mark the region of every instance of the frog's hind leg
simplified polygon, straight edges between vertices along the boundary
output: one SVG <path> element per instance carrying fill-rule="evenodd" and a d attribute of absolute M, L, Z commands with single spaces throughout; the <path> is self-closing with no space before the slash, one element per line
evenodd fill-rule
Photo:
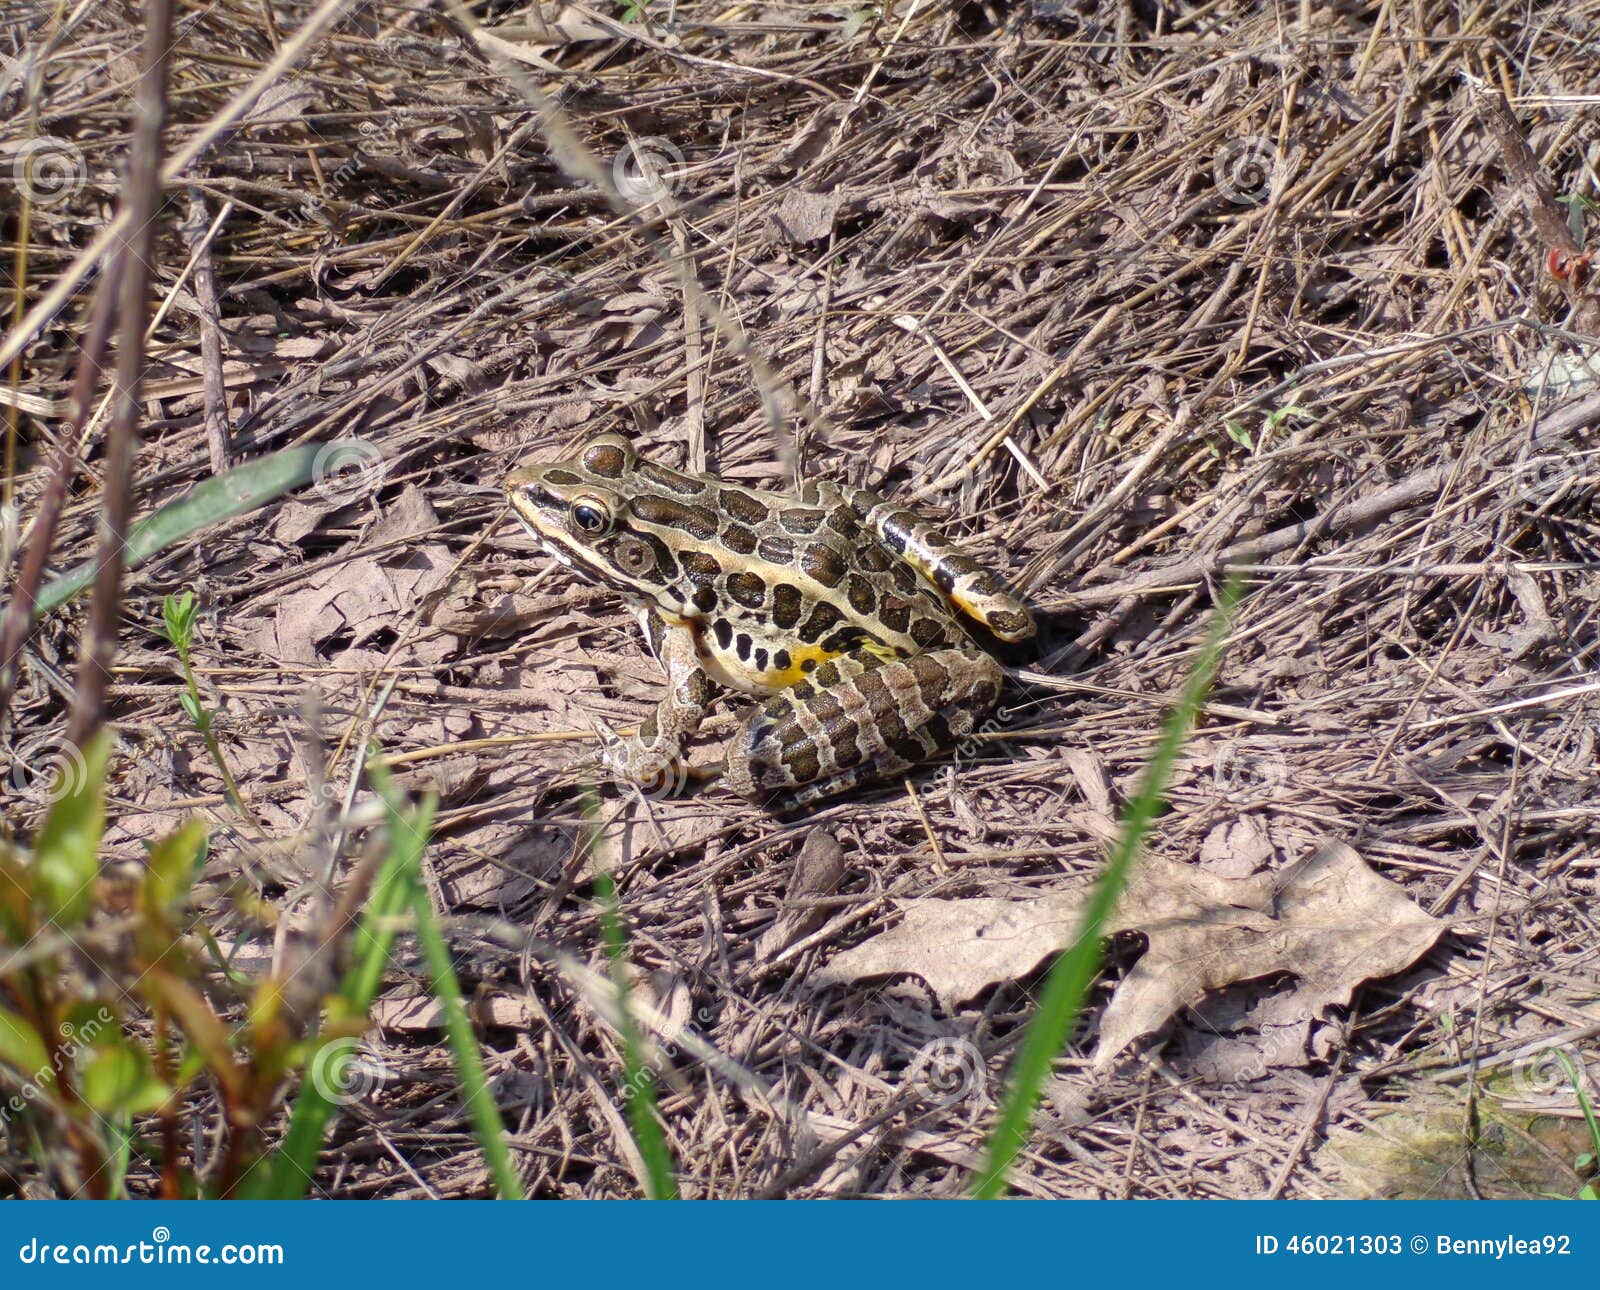
<path fill-rule="evenodd" d="M 726 785 L 747 799 L 797 805 L 836 794 L 860 783 L 896 775 L 966 737 L 998 700 L 1003 677 L 997 662 L 982 652 L 951 648 L 892 658 L 864 649 L 826 661 L 800 683 L 769 698 L 752 713 L 726 753 L 723 776 Z"/>
<path fill-rule="evenodd" d="M 1036 627 L 1027 606 L 1008 592 L 990 572 L 955 547 L 951 540 L 916 512 L 864 489 L 847 487 L 840 492 L 862 521 L 887 545 L 943 591 L 960 611 L 977 621 L 1002 640 L 1014 642 L 1032 637 Z"/>

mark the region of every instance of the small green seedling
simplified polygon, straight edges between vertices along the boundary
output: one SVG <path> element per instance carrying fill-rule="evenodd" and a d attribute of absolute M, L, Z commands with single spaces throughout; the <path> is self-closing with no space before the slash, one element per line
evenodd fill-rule
<path fill-rule="evenodd" d="M 1575 1161 L 1575 1168 L 1581 1174 L 1589 1174 L 1590 1178 L 1573 1199 L 1586 1200 L 1600 1200 L 1600 1180 L 1593 1176 L 1600 1161 L 1600 1122 L 1584 1090 L 1582 1076 L 1568 1055 L 1556 1048 L 1552 1053 L 1562 1067 L 1573 1089 L 1588 1129 L 1592 1149 L 1579 1155 Z"/>
<path fill-rule="evenodd" d="M 180 595 L 164 597 L 162 608 L 162 633 L 177 652 L 186 687 L 179 697 L 180 705 L 201 736 L 221 776 L 229 803 L 244 821 L 265 836 L 265 831 L 245 802 L 238 785 L 225 759 L 214 729 L 216 712 L 204 704 L 192 664 L 192 652 L 197 611 L 197 602 L 192 592 L 185 590 Z"/>

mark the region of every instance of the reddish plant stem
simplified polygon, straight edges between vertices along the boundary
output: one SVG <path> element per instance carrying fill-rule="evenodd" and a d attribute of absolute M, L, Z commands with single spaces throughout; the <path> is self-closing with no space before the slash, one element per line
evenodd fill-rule
<path fill-rule="evenodd" d="M 161 154 L 171 56 L 172 0 L 148 0 L 142 69 L 137 90 L 126 190 L 130 232 L 123 250 L 118 291 L 119 350 L 105 468 L 106 487 L 99 552 L 89 624 L 80 649 L 76 694 L 66 737 L 70 745 L 81 746 L 100 723 L 110 680 L 120 614 L 125 541 L 131 504 L 131 476 L 136 448 L 154 243 L 161 196 Z"/>
<path fill-rule="evenodd" d="M 118 267 L 113 263 L 97 289 L 81 344 L 75 378 L 69 401 L 68 416 L 59 433 L 47 481 L 40 497 L 38 515 L 0 626 L 0 720 L 5 715 L 17 681 L 21 651 L 32 625 L 36 601 L 77 458 L 78 446 L 102 372 L 102 363 L 113 317 Z"/>

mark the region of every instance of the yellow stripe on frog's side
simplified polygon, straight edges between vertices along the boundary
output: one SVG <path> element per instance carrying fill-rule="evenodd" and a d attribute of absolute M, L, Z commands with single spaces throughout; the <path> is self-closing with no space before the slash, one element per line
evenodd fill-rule
<path fill-rule="evenodd" d="M 849 651 L 825 648 L 821 645 L 790 644 L 785 647 L 790 656 L 790 666 L 782 669 L 772 666 L 759 671 L 752 662 L 741 660 L 735 651 L 719 649 L 708 637 L 702 636 L 701 644 L 703 663 L 709 673 L 719 684 L 749 693 L 770 694 L 789 688 L 804 680 L 813 668 Z"/>

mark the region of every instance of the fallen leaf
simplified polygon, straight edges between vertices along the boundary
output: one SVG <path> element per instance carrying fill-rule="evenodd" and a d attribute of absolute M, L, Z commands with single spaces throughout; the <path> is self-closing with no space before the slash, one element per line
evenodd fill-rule
<path fill-rule="evenodd" d="M 837 890 L 846 870 L 843 850 L 834 836 L 818 827 L 808 833 L 796 858 L 784 898 L 784 906 L 758 942 L 757 953 L 762 960 L 769 959 L 822 924 L 829 911 L 806 903 L 830 895 Z"/>
<path fill-rule="evenodd" d="M 1312 1018 L 1329 1006 L 1347 1004 L 1359 983 L 1402 971 L 1430 948 L 1446 926 L 1413 904 L 1399 886 L 1371 870 L 1354 848 L 1330 840 L 1306 860 L 1275 873 L 1232 879 L 1152 855 L 1139 862 L 1106 931 L 1141 931 L 1149 946 L 1117 988 L 1102 1018 L 1095 1064 L 1105 1066 L 1134 1038 L 1157 1030 L 1179 1009 L 1233 983 L 1288 973 L 1298 979 L 1290 1012 Z M 973 998 L 990 986 L 1025 976 L 1070 941 L 1089 891 L 1082 886 L 1026 902 L 989 898 L 912 900 L 899 904 L 905 916 L 897 926 L 838 955 L 815 979 L 820 986 L 869 978 L 910 973 L 923 978 L 946 1010 Z"/>
<path fill-rule="evenodd" d="M 1245 878 L 1266 867 L 1274 857 L 1274 849 L 1265 824 L 1259 816 L 1247 814 L 1216 824 L 1201 844 L 1197 861 L 1201 867 L 1217 875 L 1228 878 Z"/>
<path fill-rule="evenodd" d="M 791 244 L 804 244 L 824 240 L 832 232 L 838 212 L 845 201 L 844 195 L 837 191 L 823 193 L 793 188 L 779 201 L 776 211 L 769 216 L 769 227 L 774 235 Z"/>

